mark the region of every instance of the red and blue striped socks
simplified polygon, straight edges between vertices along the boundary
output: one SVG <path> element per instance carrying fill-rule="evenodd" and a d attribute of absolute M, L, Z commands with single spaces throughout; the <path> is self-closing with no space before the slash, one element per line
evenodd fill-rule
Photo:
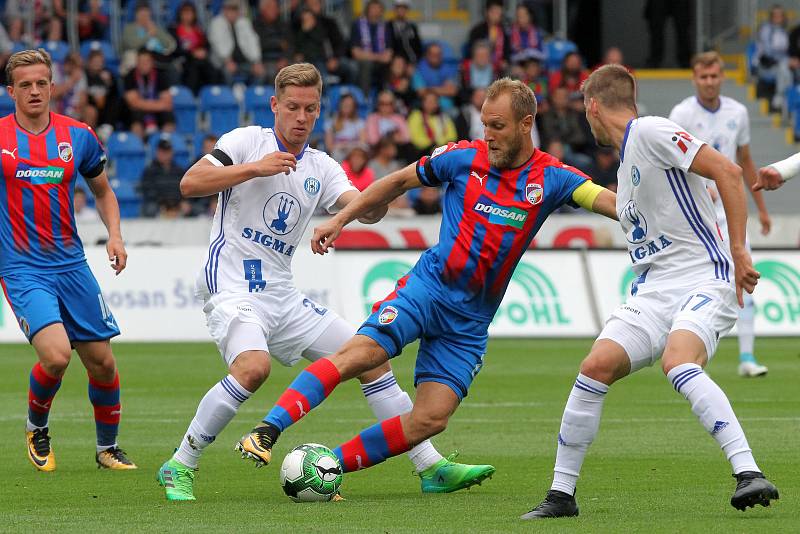
<path fill-rule="evenodd" d="M 30 376 L 28 422 L 28 431 L 32 431 L 35 427 L 42 428 L 48 426 L 48 418 L 51 405 L 53 399 L 61 385 L 61 379 L 53 377 L 46 373 L 38 361 L 33 367 Z"/>
<path fill-rule="evenodd" d="M 96 425 L 97 443 L 98 451 L 115 446 L 117 437 L 121 411 L 120 406 L 120 393 L 119 374 L 116 373 L 114 379 L 108 383 L 100 382 L 89 375 L 88 393 L 90 401 L 94 408 L 94 416 Z"/>
<path fill-rule="evenodd" d="M 263 421 L 278 428 L 281 432 L 296 422 L 323 401 L 341 381 L 340 373 L 329 359 L 323 358 L 306 367 L 295 379 L 289 387 L 280 397 Z"/>
<path fill-rule="evenodd" d="M 366 429 L 354 438 L 334 450 L 334 451 L 343 467 L 344 472 L 349 472 L 369 467 L 384 461 L 388 458 L 402 454 L 411 449 L 403 431 L 399 415 L 372 426 Z"/>

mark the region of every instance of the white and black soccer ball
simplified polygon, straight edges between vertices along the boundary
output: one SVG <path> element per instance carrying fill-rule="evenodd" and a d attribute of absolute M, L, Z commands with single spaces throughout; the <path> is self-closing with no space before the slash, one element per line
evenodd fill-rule
<path fill-rule="evenodd" d="M 343 477 L 342 467 L 336 455 L 328 447 L 314 443 L 301 445 L 289 452 L 282 463 L 279 476 L 281 485 L 287 496 L 295 502 L 310 502 L 329 501 L 338 493 Z"/>

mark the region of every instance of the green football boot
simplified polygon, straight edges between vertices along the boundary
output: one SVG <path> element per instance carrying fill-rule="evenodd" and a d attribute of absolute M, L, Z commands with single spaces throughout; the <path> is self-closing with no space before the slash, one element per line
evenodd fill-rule
<path fill-rule="evenodd" d="M 421 477 L 421 488 L 423 493 L 447 493 L 456 491 L 476 485 L 480 485 L 485 479 L 492 477 L 495 472 L 495 467 L 488 465 L 474 465 L 462 464 L 453 462 L 458 455 L 457 451 L 417 474 Z"/>
<path fill-rule="evenodd" d="M 193 481 L 197 470 L 185 466 L 174 458 L 171 458 L 160 467 L 156 479 L 159 484 L 165 488 L 166 496 L 167 500 L 176 501 L 194 501 L 196 499 L 193 493 Z"/>

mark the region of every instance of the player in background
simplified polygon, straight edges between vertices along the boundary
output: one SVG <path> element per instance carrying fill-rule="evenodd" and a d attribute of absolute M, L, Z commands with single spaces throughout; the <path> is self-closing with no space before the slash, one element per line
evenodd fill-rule
<path fill-rule="evenodd" d="M 742 305 L 742 292 L 752 292 L 758 279 L 745 244 L 746 207 L 740 168 L 713 148 L 683 131 L 681 127 L 662 117 L 637 117 L 635 79 L 622 65 L 605 65 L 591 74 L 583 86 L 586 115 L 598 144 L 615 147 L 619 152 L 617 211 L 636 275 L 628 301 L 613 312 L 582 365 L 568 399 L 560 426 L 553 482 L 543 502 L 521 518 L 532 519 L 579 515 L 574 493 L 583 460 L 598 431 L 603 403 L 611 384 L 661 358 L 662 369 L 674 389 L 686 398 L 703 427 L 717 442 L 731 463 L 737 485 L 730 503 L 739 510 L 757 504 L 766 505 L 778 496 L 777 490 L 760 472 L 742 429 L 723 390 L 702 370 L 716 351 L 719 338 L 732 328 L 737 318 L 736 304 Z M 713 230 L 716 218 L 704 177 L 715 181 L 727 215 L 730 246 Z"/>
<path fill-rule="evenodd" d="M 125 268 L 127 257 L 120 231 L 119 207 L 105 172 L 106 157 L 100 141 L 88 125 L 49 111 L 53 83 L 51 57 L 42 49 L 17 52 L 10 57 L 6 66 L 7 91 L 15 102 L 15 113 L 0 119 L 3 179 L 0 183 L 0 284 L 23 332 L 39 357 L 31 372 L 26 430 L 28 458 L 40 471 L 54 471 L 56 463 L 49 436 L 48 415 L 74 348 L 88 372 L 90 401 L 93 405 L 97 436 L 96 459 L 98 466 L 118 470 L 137 468 L 117 445 L 117 438 L 121 412 L 119 377 L 109 339 L 119 334 L 119 329 L 103 298 L 101 291 L 86 261 L 74 219 L 73 196 L 78 175 L 82 175 L 95 197 L 97 209 L 108 231 L 107 251 L 111 266 L 118 275 Z"/>
<path fill-rule="evenodd" d="M 241 440 L 242 446 L 259 445 L 253 456 L 263 463 L 270 461 L 268 452 L 283 431 L 322 402 L 340 382 L 348 380 L 397 356 L 408 343 L 420 338 L 415 370 L 416 400 L 411 410 L 369 428 L 334 450 L 346 472 L 375 465 L 443 431 L 483 364 L 489 326 L 502 299 L 516 265 L 548 215 L 569 202 L 616 219 L 614 193 L 592 183 L 583 173 L 534 148 L 531 137 L 537 103 L 533 91 L 520 81 L 503 78 L 490 85 L 481 113 L 486 140 L 463 141 L 440 147 L 428 156 L 370 185 L 361 195 L 333 218 L 315 229 L 311 250 L 324 255 L 346 224 L 388 203 L 413 187 L 445 185 L 439 244 L 426 251 L 388 297 L 374 305 L 373 312 L 354 337 L 332 356 L 318 360 L 306 368 L 283 394 L 261 424 Z"/>
<path fill-rule="evenodd" d="M 800 152 L 783 160 L 771 164 L 758 170 L 758 182 L 752 187 L 753 191 L 766 190 L 774 190 L 780 188 L 784 183 L 800 174 Z"/>
<path fill-rule="evenodd" d="M 668 118 L 682 127 L 693 136 L 705 140 L 731 161 L 740 164 L 758 210 L 762 234 L 766 235 L 770 232 L 771 222 L 761 191 L 752 191 L 752 187 L 757 181 L 756 169 L 751 156 L 749 145 L 750 141 L 749 120 L 747 110 L 741 103 L 719 93 L 724 79 L 723 62 L 718 52 L 712 51 L 695 55 L 691 61 L 696 95 L 688 97 L 674 107 Z M 768 368 L 757 362 L 754 353 L 754 329 L 755 309 L 752 296 L 744 292 L 744 308 L 739 309 L 737 326 L 740 352 L 738 372 L 740 376 L 749 377 L 766 375 Z M 723 239 L 728 240 L 727 221 L 724 208 L 714 182 L 709 180 L 708 189 L 715 206 L 719 229 Z M 750 250 L 749 240 L 746 238 L 746 247 Z"/>
<path fill-rule="evenodd" d="M 208 329 L 229 369 L 229 374 L 205 393 L 177 451 L 159 470 L 158 481 L 164 486 L 168 500 L 194 500 L 193 481 L 201 454 L 233 418 L 239 408 L 261 385 L 270 374 L 271 358 L 288 367 L 302 358 L 313 361 L 336 351 L 356 331 L 352 325 L 299 292 L 292 280 L 291 261 L 313 212 L 319 207 L 332 212 L 343 208 L 359 194 L 349 181 L 340 165 L 325 153 L 307 146 L 307 140 L 319 115 L 322 84 L 320 73 L 313 65 L 302 63 L 282 68 L 276 79 L 271 105 L 275 118 L 275 129 L 253 126 L 237 129 L 221 137 L 212 151 L 188 170 L 181 182 L 182 193 L 189 198 L 221 194 L 211 230 L 211 245 L 197 282 L 198 292 L 204 299 Z M 470 486 L 493 474 L 494 467 L 463 465 L 442 457 L 428 440 L 408 454 L 421 478 L 422 492 L 451 492 Z M 410 397 L 399 386 L 388 364 L 359 376 L 367 402 L 379 421 L 407 412 L 412 406 Z M 376 223 L 387 213 L 384 205 L 360 217 L 363 223 Z"/>

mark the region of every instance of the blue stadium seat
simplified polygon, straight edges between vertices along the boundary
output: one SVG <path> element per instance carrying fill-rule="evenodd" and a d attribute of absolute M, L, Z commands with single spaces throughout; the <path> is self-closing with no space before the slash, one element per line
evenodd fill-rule
<path fill-rule="evenodd" d="M 358 86 L 352 85 L 342 84 L 340 85 L 334 85 L 329 87 L 324 98 L 325 102 L 327 102 L 326 106 L 331 114 L 335 114 L 337 110 L 339 101 L 343 95 L 351 94 L 355 99 L 358 107 L 359 115 L 364 119 L 370 111 L 367 100 L 362 90 Z"/>
<path fill-rule="evenodd" d="M 146 156 L 145 148 L 141 140 L 135 135 L 128 132 L 114 132 L 109 139 L 107 143 L 108 154 L 111 164 L 113 177 L 121 181 L 132 181 L 137 182 L 141 177 L 145 166 Z"/>
<path fill-rule="evenodd" d="M 95 50 L 101 50 L 105 58 L 105 65 L 113 73 L 118 73 L 119 65 L 119 59 L 111 42 L 108 41 L 92 40 L 81 42 L 80 49 L 80 54 L 83 59 L 86 60 L 90 51 Z"/>
<path fill-rule="evenodd" d="M 550 71 L 559 70 L 563 59 L 570 52 L 578 51 L 577 45 L 571 41 L 563 39 L 552 39 L 546 43 L 546 69 Z"/>
<path fill-rule="evenodd" d="M 50 55 L 54 63 L 63 63 L 71 51 L 68 43 L 63 41 L 47 41 L 42 46 Z"/>
<path fill-rule="evenodd" d="M 252 124 L 270 128 L 274 126 L 274 115 L 271 110 L 270 99 L 275 93 L 273 86 L 250 86 L 246 90 L 244 98 L 244 110 L 251 115 L 251 120 Z"/>
<path fill-rule="evenodd" d="M 0 92 L 0 117 L 4 117 L 10 114 L 15 112 L 15 104 L 12 98 L 8 94 L 4 87 Z"/>
<path fill-rule="evenodd" d="M 177 132 L 183 134 L 194 134 L 197 130 L 197 118 L 198 106 L 195 98 L 192 92 L 188 87 L 178 85 L 170 87 L 173 103 L 173 112 L 175 116 Z"/>
<path fill-rule="evenodd" d="M 227 86 L 217 85 L 212 86 L 206 86 L 201 89 L 200 96 L 200 111 L 206 115 L 209 131 L 217 135 L 221 135 L 229 131 L 239 127 L 239 104 L 231 88 Z"/>
<path fill-rule="evenodd" d="M 110 183 L 117 199 L 120 209 L 120 213 L 123 218 L 131 218 L 140 217 L 142 200 L 141 202 L 140 184 L 138 180 L 122 180 L 115 178 L 110 180 Z"/>
<path fill-rule="evenodd" d="M 176 164 L 184 168 L 188 168 L 190 160 L 190 152 L 189 147 L 182 135 L 180 135 L 165 132 L 153 134 L 149 137 L 148 144 L 148 160 L 152 160 L 155 156 L 156 146 L 161 139 L 167 139 L 172 143 L 173 149 L 173 159 Z"/>

